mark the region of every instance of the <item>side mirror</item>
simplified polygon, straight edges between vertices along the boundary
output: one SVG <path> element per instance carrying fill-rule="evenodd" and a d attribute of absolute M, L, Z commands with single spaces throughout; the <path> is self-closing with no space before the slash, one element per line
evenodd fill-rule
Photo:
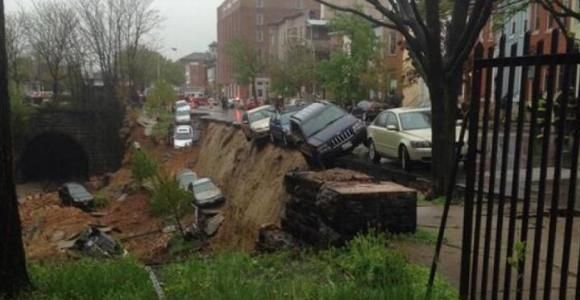
<path fill-rule="evenodd" d="M 392 131 L 399 131 L 397 127 L 394 125 L 387 125 L 387 130 Z"/>

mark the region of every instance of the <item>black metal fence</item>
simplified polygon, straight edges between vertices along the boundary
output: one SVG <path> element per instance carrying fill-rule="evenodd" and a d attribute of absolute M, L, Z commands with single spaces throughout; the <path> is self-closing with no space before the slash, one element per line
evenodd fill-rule
<path fill-rule="evenodd" d="M 544 41 L 530 46 L 530 33 L 526 34 L 522 49 L 518 49 L 518 44 L 508 45 L 504 35 L 495 49 L 483 49 L 482 44 L 476 47 L 469 121 L 469 149 L 466 167 L 466 183 L 460 291 L 462 299 L 580 299 L 580 220 L 576 220 L 580 201 L 576 201 L 579 145 L 579 115 L 577 73 L 580 60 L 571 40 L 561 41 L 563 35 L 554 30 L 550 43 L 551 52 L 543 55 Z M 566 43 L 566 52 L 558 54 L 558 47 Z"/>

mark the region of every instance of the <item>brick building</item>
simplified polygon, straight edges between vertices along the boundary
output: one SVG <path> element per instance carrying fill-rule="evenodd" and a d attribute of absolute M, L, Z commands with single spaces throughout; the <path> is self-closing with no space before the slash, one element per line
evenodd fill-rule
<path fill-rule="evenodd" d="M 185 76 L 186 80 L 185 84 L 186 90 L 190 91 L 201 92 L 205 93 L 209 89 L 208 74 L 208 68 L 210 68 L 213 63 L 214 59 L 210 53 L 206 52 L 194 52 L 178 60 L 184 66 L 185 70 Z"/>
<path fill-rule="evenodd" d="M 260 57 L 265 58 L 269 50 L 269 30 L 268 25 L 287 16 L 304 11 L 320 11 L 320 4 L 312 0 L 226 0 L 217 8 L 218 22 L 217 77 L 217 84 L 222 87 L 222 91 L 226 97 L 237 97 L 245 99 L 252 97 L 249 86 L 241 86 L 236 83 L 234 66 L 227 49 L 231 43 L 237 40 L 243 41 L 249 46 L 254 48 Z M 261 77 L 256 79 L 257 94 L 256 98 L 263 99 L 268 98 L 268 78 Z"/>

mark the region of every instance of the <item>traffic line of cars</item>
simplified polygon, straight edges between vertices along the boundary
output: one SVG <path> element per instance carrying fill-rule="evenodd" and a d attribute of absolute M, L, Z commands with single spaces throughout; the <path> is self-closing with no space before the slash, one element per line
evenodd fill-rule
<path fill-rule="evenodd" d="M 175 103 L 174 107 L 175 115 L 175 127 L 173 131 L 172 142 L 174 149 L 180 149 L 184 148 L 189 147 L 193 144 L 194 135 L 194 131 L 192 126 L 191 111 L 191 106 L 186 100 L 180 100 Z"/>
<path fill-rule="evenodd" d="M 269 105 L 263 106 L 244 112 L 240 126 L 248 141 L 258 142 L 269 138 L 271 143 L 287 147 L 296 147 L 303 153 L 311 165 L 324 165 L 341 156 L 348 154 L 362 143 L 369 148 L 368 159 L 375 163 L 380 163 L 382 158 L 397 159 L 403 169 L 408 169 L 410 164 L 415 161 L 428 162 L 432 161 L 431 108 L 401 108 L 382 110 L 368 126 L 361 120 L 338 106 L 326 101 L 318 101 L 304 106 L 293 106 L 278 110 Z M 458 142 L 460 128 L 456 128 Z M 466 151 L 465 146 L 462 151 L 464 156 Z"/>

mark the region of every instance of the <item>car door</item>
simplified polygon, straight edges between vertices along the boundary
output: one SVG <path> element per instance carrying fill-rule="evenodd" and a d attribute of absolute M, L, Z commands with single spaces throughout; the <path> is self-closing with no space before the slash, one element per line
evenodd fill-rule
<path fill-rule="evenodd" d="M 384 154 L 386 150 L 385 147 L 385 143 L 386 125 L 386 121 L 387 113 L 383 112 L 374 120 L 369 127 L 369 137 L 373 140 L 375 147 L 376 151 L 382 154 Z"/>
<path fill-rule="evenodd" d="M 386 155 L 392 157 L 398 157 L 398 151 L 400 136 L 399 132 L 400 128 L 397 118 L 396 114 L 392 112 L 387 112 L 386 119 L 386 125 L 384 137 L 384 146 Z M 389 129 L 389 127 L 393 127 L 395 129 Z"/>

